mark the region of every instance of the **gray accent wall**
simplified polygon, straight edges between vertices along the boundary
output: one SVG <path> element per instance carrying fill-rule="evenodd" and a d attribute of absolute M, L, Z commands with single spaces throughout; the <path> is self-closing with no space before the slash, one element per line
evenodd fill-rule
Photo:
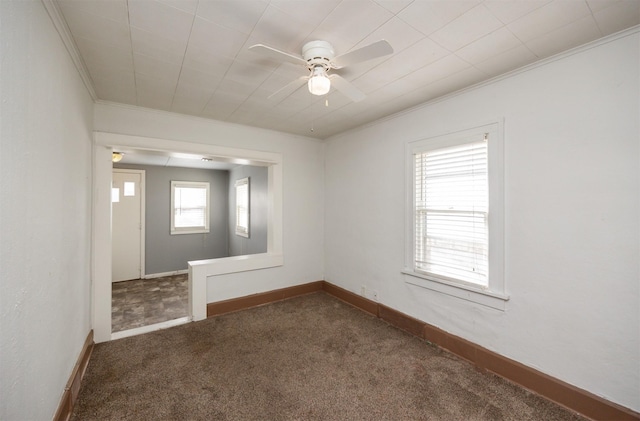
<path fill-rule="evenodd" d="M 245 255 L 263 253 L 267 252 L 267 223 L 268 201 L 268 168 L 255 166 L 239 166 L 229 171 L 228 198 L 229 196 L 228 205 L 229 256 Z M 250 178 L 250 217 L 249 228 L 250 230 L 249 239 L 235 234 L 235 224 L 236 220 L 235 209 L 235 181 L 246 177 Z"/>
<path fill-rule="evenodd" d="M 229 202 L 228 198 L 229 172 L 222 170 L 210 170 L 125 164 L 114 164 L 114 168 L 138 169 L 146 171 L 145 180 L 145 274 L 155 274 L 188 269 L 187 261 L 227 257 L 229 248 L 228 244 L 229 234 L 228 216 Z M 170 185 L 172 180 L 187 181 L 210 182 L 210 232 L 205 234 L 188 234 L 170 235 Z"/>

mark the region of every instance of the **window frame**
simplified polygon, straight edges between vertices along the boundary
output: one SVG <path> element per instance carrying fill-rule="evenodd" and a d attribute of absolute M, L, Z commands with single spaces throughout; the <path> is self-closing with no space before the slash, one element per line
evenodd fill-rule
<path fill-rule="evenodd" d="M 209 182 L 181 181 L 173 180 L 171 181 L 170 216 L 170 234 L 173 235 L 189 234 L 208 233 L 210 232 L 210 186 Z M 175 196 L 176 188 L 204 188 L 206 191 L 206 199 L 204 217 L 205 217 L 204 226 L 175 227 Z"/>
<path fill-rule="evenodd" d="M 405 146 L 406 163 L 405 238 L 405 262 L 403 272 L 406 283 L 456 297 L 500 310 L 505 310 L 505 303 L 509 298 L 505 291 L 504 264 L 504 135 L 502 119 L 492 122 L 457 131 L 409 142 Z M 488 223 L 489 253 L 488 264 L 489 268 L 488 285 L 484 286 L 428 273 L 416 269 L 415 260 L 416 231 L 415 196 L 415 154 L 473 142 L 483 139 L 487 133 L 488 151 L 488 171 L 489 205 Z"/>
<path fill-rule="evenodd" d="M 250 177 L 245 177 L 235 181 L 235 202 L 236 200 L 235 209 L 235 217 L 236 221 L 235 228 L 235 234 L 242 237 L 249 238 L 250 234 L 251 196 Z M 240 216 L 239 208 L 242 206 L 239 202 L 239 195 L 238 188 L 245 185 L 246 185 L 246 206 L 247 222 L 246 226 L 239 225 L 239 214 Z"/>

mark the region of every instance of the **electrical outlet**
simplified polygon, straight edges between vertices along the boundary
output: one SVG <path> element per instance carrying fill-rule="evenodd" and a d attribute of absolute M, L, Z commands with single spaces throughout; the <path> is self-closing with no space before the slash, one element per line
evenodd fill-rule
<path fill-rule="evenodd" d="M 366 295 L 366 289 L 364 285 L 361 286 L 361 290 L 360 292 L 361 296 L 365 297 Z"/>
<path fill-rule="evenodd" d="M 373 300 L 377 302 L 378 300 L 378 292 L 373 290 L 372 295 Z"/>

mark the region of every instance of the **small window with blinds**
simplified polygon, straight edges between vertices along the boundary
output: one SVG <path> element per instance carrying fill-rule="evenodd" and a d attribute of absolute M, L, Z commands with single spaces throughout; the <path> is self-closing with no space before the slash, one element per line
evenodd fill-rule
<path fill-rule="evenodd" d="M 504 272 L 504 148 L 502 121 L 412 142 L 406 144 L 407 182 L 405 265 L 403 272 L 407 283 L 498 309 L 504 309 L 508 296 L 505 291 Z"/>
<path fill-rule="evenodd" d="M 209 182 L 171 181 L 171 234 L 182 234 L 205 233 L 209 233 Z"/>
<path fill-rule="evenodd" d="M 437 149 L 415 154 L 415 270 L 431 274 L 451 280 L 456 280 L 484 286 L 488 286 L 488 194 L 487 141 L 475 142 Z"/>
<path fill-rule="evenodd" d="M 235 205 L 236 213 L 236 226 L 235 233 L 240 236 L 249 238 L 250 204 L 250 181 L 248 177 L 235 181 L 236 207 Z"/>

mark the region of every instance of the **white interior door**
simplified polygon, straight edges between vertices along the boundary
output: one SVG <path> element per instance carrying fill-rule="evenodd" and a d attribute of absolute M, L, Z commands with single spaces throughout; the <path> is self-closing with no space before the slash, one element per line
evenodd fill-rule
<path fill-rule="evenodd" d="M 141 278 L 144 265 L 144 235 L 144 170 L 133 170 L 113 169 L 112 180 L 112 282 Z"/>

